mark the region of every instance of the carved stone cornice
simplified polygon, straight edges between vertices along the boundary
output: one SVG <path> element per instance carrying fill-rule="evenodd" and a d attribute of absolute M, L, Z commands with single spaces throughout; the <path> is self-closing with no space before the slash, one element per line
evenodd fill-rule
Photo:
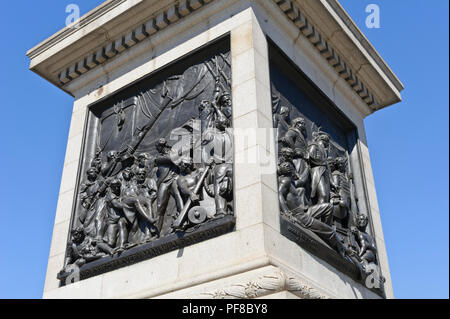
<path fill-rule="evenodd" d="M 318 30 L 309 20 L 306 16 L 292 0 L 272 0 L 280 9 L 285 15 L 302 33 L 336 71 L 350 86 L 372 110 L 376 110 L 378 106 L 377 100 L 355 73 L 347 64 L 344 58 L 338 54 L 332 46 Z"/>
<path fill-rule="evenodd" d="M 139 43 L 214 1 L 215 0 L 109 0 L 82 17 L 77 28 L 67 27 L 63 29 L 27 52 L 32 70 L 65 91 L 68 83 L 100 65 L 104 64 Z M 368 107 L 368 111 L 374 111 L 400 101 L 403 85 L 336 0 L 259 0 L 255 2 L 249 1 L 249 5 L 263 5 L 271 11 L 280 10 L 283 14 L 313 46 Z M 219 7 L 227 6 L 227 1 L 215 1 Z"/>
<path fill-rule="evenodd" d="M 75 28 L 68 26 L 42 42 L 37 45 L 31 49 L 27 51 L 27 56 L 32 59 L 46 50 L 52 46 L 66 38 L 78 30 Z M 119 5 L 127 0 L 108 0 L 103 3 L 80 18 L 78 22 L 79 28 L 83 27 L 101 16 L 106 14 Z"/>
<path fill-rule="evenodd" d="M 95 51 L 87 55 L 79 61 L 63 69 L 59 74 L 58 78 L 61 85 L 67 84 L 74 79 L 103 63 L 104 63 L 140 42 L 160 31 L 213 1 L 214 0 L 184 0 L 176 2 L 164 10 L 157 13 L 146 22 L 141 24 L 137 27 L 118 37 Z M 122 2 L 122 0 L 113 2 Z"/>
<path fill-rule="evenodd" d="M 68 26 L 26 52 L 30 60 L 30 69 L 56 86 L 71 94 L 73 92 L 66 90 L 66 84 L 95 68 L 102 65 L 144 40 L 151 37 L 160 31 L 175 23 L 212 2 L 213 0 L 108 0 L 82 17 L 77 21 L 77 25 Z"/>
<path fill-rule="evenodd" d="M 340 4 L 337 0 L 321 0 L 326 2 L 349 29 L 350 31 L 361 44 L 366 51 L 382 70 L 393 84 L 397 90 L 401 91 L 405 88 L 402 83 L 368 40 L 348 14 Z"/>
<path fill-rule="evenodd" d="M 283 291 L 288 291 L 303 299 L 329 299 L 331 298 L 316 288 L 307 283 L 303 280 L 292 275 L 289 275 L 279 269 L 274 269 L 263 274 L 255 278 L 212 291 L 200 294 L 198 297 L 202 298 L 223 299 L 249 299 L 261 297 Z"/>

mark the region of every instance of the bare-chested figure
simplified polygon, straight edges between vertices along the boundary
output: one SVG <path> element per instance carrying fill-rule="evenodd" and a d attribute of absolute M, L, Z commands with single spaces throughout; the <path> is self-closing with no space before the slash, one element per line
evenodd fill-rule
<path fill-rule="evenodd" d="M 368 224 L 368 217 L 363 214 L 359 214 L 356 218 L 356 228 L 354 225 L 351 230 L 356 239 L 356 241 L 359 247 L 358 255 L 361 259 L 365 267 L 371 263 L 375 263 L 377 262 L 376 258 L 377 250 L 375 246 L 373 238 L 366 232 L 366 228 Z"/>
<path fill-rule="evenodd" d="M 200 169 L 197 171 L 195 171 L 192 161 L 189 159 L 182 159 L 179 165 L 180 167 L 180 175 L 177 180 L 177 185 L 181 195 L 182 200 L 181 207 L 183 207 L 187 200 L 187 199 L 191 199 L 192 204 L 197 205 L 200 199 L 199 195 L 194 192 L 194 189 L 197 184 L 199 180 L 200 174 L 204 169 Z"/>

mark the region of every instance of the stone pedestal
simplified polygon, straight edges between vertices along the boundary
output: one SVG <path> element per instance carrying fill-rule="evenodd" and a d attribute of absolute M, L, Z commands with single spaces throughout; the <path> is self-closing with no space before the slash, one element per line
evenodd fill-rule
<path fill-rule="evenodd" d="M 234 0 L 186 1 L 158 0 L 110 0 L 82 17 L 79 28 L 65 28 L 26 53 L 32 62 L 29 68 L 74 97 L 74 104 L 43 298 L 384 298 L 393 298 L 390 276 L 374 183 L 363 123 L 364 118 L 379 109 L 400 101 L 401 83 L 335 0 L 312 0 L 296 1 L 278 0 L 238 1 Z M 57 277 L 64 265 L 70 231 L 75 226 L 80 197 L 80 185 L 85 179 L 88 157 L 94 153 L 88 136 L 95 124 L 90 108 L 108 102 L 146 79 L 153 79 L 158 72 L 173 68 L 204 48 L 209 49 L 221 41 L 229 47 L 232 106 L 232 120 L 234 131 L 233 212 L 222 231 L 156 251 L 147 247 L 144 255 L 134 255 L 125 262 L 106 267 L 102 259 L 95 261 L 105 267 L 77 282 L 63 285 Z M 368 233 L 373 237 L 377 248 L 377 262 L 385 281 L 382 292 L 367 288 L 358 278 L 357 269 L 348 260 L 342 265 L 328 256 L 336 251 L 318 252 L 286 234 L 280 213 L 276 139 L 269 129 L 273 128 L 273 112 L 276 95 L 273 65 L 280 58 L 292 69 L 291 79 L 312 103 L 309 107 L 328 114 L 328 118 L 352 132 L 347 152 L 359 210 L 369 217 Z M 253 138 L 243 138 L 247 129 L 259 129 Z M 312 237 L 296 235 L 306 241 Z M 326 127 L 326 122 L 315 125 Z"/>

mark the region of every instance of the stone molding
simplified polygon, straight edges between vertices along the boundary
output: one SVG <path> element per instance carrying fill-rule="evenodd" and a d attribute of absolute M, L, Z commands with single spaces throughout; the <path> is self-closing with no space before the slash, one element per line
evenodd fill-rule
<path fill-rule="evenodd" d="M 181 0 L 173 4 L 164 10 L 157 13 L 150 19 L 146 22 L 131 30 L 86 56 L 76 63 L 69 66 L 61 71 L 58 76 L 60 84 L 64 85 L 77 78 L 81 75 L 89 71 L 111 59 L 140 42 L 152 36 L 156 33 L 164 29 L 170 25 L 189 15 L 193 12 L 212 2 L 214 0 Z M 125 0 L 112 1 L 116 6 Z"/>
<path fill-rule="evenodd" d="M 65 68 L 59 73 L 58 78 L 61 85 L 64 85 L 75 79 L 81 75 L 115 57 L 133 46 L 201 8 L 215 0 L 183 0 L 171 5 L 167 9 L 156 14 L 146 22 L 131 30 L 114 40 L 86 56 L 76 63 Z M 287 18 L 295 24 L 302 33 L 336 71 L 348 84 L 357 95 L 375 112 L 378 108 L 378 104 L 374 96 L 367 88 L 364 84 L 347 65 L 342 57 L 338 55 L 332 47 L 322 36 L 307 18 L 291 0 L 271 0 L 280 8 Z M 122 3 L 125 0 L 117 0 L 106 3 L 102 11 L 108 10 Z M 71 29 L 67 29 L 64 33 L 59 34 L 48 43 L 40 51 L 61 37 L 65 37 Z M 93 12 L 96 13 L 82 20 L 84 25 L 99 15 L 101 13 Z"/>
<path fill-rule="evenodd" d="M 68 27 L 61 30 L 49 38 L 45 40 L 31 49 L 27 51 L 27 55 L 31 60 L 38 55 L 45 51 L 52 46 L 68 37 L 70 35 L 77 31 L 77 28 L 72 28 Z M 92 22 L 92 21 L 109 12 L 116 7 L 128 0 L 108 0 L 96 8 L 84 15 L 78 22 L 80 28 L 81 28 Z"/>
<path fill-rule="evenodd" d="M 199 294 L 199 298 L 226 299 L 249 299 L 261 297 L 283 291 L 288 291 L 303 299 L 331 299 L 330 297 L 310 285 L 303 280 L 292 275 L 289 275 L 279 269 L 266 272 L 266 273 L 255 278 L 244 282 L 234 284 L 224 288 L 204 293 Z"/>
<path fill-rule="evenodd" d="M 317 30 L 314 26 L 295 4 L 290 0 L 271 0 L 277 5 L 284 14 L 301 32 L 335 70 L 347 83 L 358 96 L 368 105 L 371 110 L 376 111 L 379 107 L 378 103 L 373 95 L 362 82 L 348 66 L 342 57 L 338 55 L 331 45 L 324 38 Z"/>
<path fill-rule="evenodd" d="M 405 88 L 402 83 L 383 59 L 364 35 L 342 6 L 340 4 L 337 0 L 321 0 L 326 2 L 334 11 L 350 30 L 370 56 L 377 64 L 382 70 L 393 84 L 397 90 L 401 91 Z"/>
<path fill-rule="evenodd" d="M 152 12 L 148 0 L 108 0 L 82 17 L 79 21 L 80 28 L 65 28 L 28 51 L 27 54 L 31 61 L 30 68 L 35 72 L 63 90 L 70 82 L 98 66 L 102 65 L 146 39 L 151 38 L 158 32 L 179 21 L 210 3 L 214 0 L 160 0 Z M 301 36 L 307 39 L 323 58 L 338 74 L 372 112 L 400 101 L 403 85 L 336 0 L 319 0 L 315 2 L 305 0 L 304 4 L 308 8 L 302 7 L 303 3 L 298 0 L 257 0 L 253 4 L 270 3 L 270 10 L 281 10 L 282 15 L 295 26 Z M 308 11 L 310 6 L 313 12 L 321 11 L 319 19 L 330 19 L 331 24 L 335 23 L 337 28 L 332 34 L 338 30 L 347 37 L 348 43 L 357 53 L 357 58 L 362 64 L 357 63 L 343 54 L 338 44 L 329 39 L 328 29 L 319 31 L 318 19 Z M 119 11 L 127 15 L 130 27 L 120 30 L 109 39 L 108 34 L 104 35 L 108 40 L 99 48 L 92 45 L 96 40 L 95 35 L 102 30 L 116 29 L 117 15 Z M 139 25 L 131 27 L 133 17 L 143 10 L 150 10 L 151 20 L 141 16 Z M 81 56 L 74 56 L 68 48 L 76 43 L 84 44 L 86 49 Z M 100 27 L 90 26 L 97 20 L 101 20 L 104 25 Z M 217 6 L 227 6 L 227 1 L 214 1 Z M 79 38 L 74 36 L 79 29 L 86 33 Z"/>

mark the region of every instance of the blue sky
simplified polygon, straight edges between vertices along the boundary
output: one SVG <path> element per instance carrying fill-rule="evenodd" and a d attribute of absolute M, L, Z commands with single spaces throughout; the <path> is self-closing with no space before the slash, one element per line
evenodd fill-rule
<path fill-rule="evenodd" d="M 449 156 L 448 29 L 448 1 L 404 0 L 340 0 L 344 7 L 405 85 L 402 103 L 382 110 L 368 117 L 365 121 L 395 296 L 399 298 L 449 298 L 449 292 L 449 198 Z M 0 298 L 41 298 L 48 256 L 73 102 L 71 97 L 28 70 L 27 50 L 65 26 L 66 15 L 65 8 L 70 3 L 78 4 L 83 15 L 103 1 L 82 0 L 64 1 L 28 1 L 8 1 L 0 19 L 2 44 L 0 55 L 4 74 L 0 86 L 2 100 L 0 133 L 3 143 L 0 159 L 0 241 L 3 247 L 0 257 Z M 366 6 L 372 2 L 380 6 L 381 24 L 379 29 L 369 29 L 365 26 Z"/>

